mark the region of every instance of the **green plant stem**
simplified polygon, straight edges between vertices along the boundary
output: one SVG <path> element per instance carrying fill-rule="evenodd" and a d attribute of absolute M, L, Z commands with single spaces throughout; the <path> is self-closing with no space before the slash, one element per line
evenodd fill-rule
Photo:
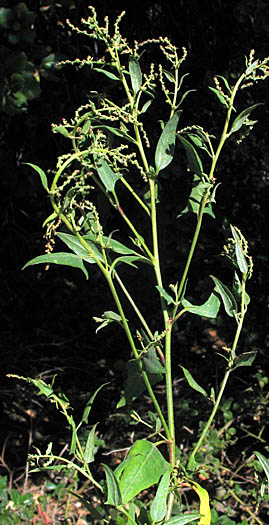
<path fill-rule="evenodd" d="M 245 313 L 246 313 L 245 300 L 245 287 L 243 287 L 245 282 L 246 276 L 247 275 L 243 274 L 242 283 L 242 292 L 241 311 L 239 316 L 239 320 L 232 347 L 230 353 L 230 357 L 227 370 L 226 371 L 216 400 L 214 406 L 212 410 L 209 418 L 193 451 L 190 456 L 188 463 L 189 469 L 195 461 L 195 457 L 203 442 L 213 421 L 213 420 L 218 409 L 229 377 L 233 369 L 234 362 L 236 355 L 236 350 L 243 325 Z"/>
<path fill-rule="evenodd" d="M 242 74 L 234 86 L 230 100 L 229 105 L 223 129 L 216 153 L 213 156 L 210 170 L 209 175 L 209 180 L 213 179 L 216 167 L 217 162 L 222 149 L 226 141 L 229 136 L 228 129 L 229 125 L 235 97 L 240 85 L 245 78 L 245 74 Z M 210 188 L 206 190 L 206 192 L 201 203 L 197 221 L 197 223 L 193 238 L 186 263 L 181 280 L 178 291 L 178 297 L 179 299 L 184 288 L 190 265 L 192 260 L 197 243 L 202 223 L 204 211 L 206 204 L 210 194 Z"/>
<path fill-rule="evenodd" d="M 158 414 L 160 418 L 166 434 L 168 440 L 170 441 L 171 437 L 170 430 L 167 424 L 161 409 L 152 388 L 147 374 L 145 370 L 143 370 L 143 363 L 139 358 L 139 354 L 137 350 L 125 315 L 119 298 L 111 276 L 107 271 L 106 276 L 107 281 L 115 302 L 120 315 L 122 319 L 123 327 L 127 336 L 130 346 L 140 368 L 141 374 L 153 403 Z"/>

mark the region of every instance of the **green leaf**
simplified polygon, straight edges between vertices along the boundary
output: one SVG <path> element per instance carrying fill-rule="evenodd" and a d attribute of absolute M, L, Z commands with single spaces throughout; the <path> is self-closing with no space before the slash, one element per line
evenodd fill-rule
<path fill-rule="evenodd" d="M 46 174 L 45 173 L 41 168 L 33 164 L 29 163 L 23 163 L 30 166 L 40 175 L 41 182 L 44 188 L 48 193 L 49 191 Z"/>
<path fill-rule="evenodd" d="M 210 186 L 210 183 L 204 182 L 199 176 L 195 174 L 193 180 L 192 189 L 186 206 L 177 216 L 178 219 L 184 214 L 190 212 L 194 212 L 197 216 L 199 213 L 201 204 L 204 196 L 206 192 Z M 205 209 L 204 207 L 204 212 L 215 218 L 215 216 L 213 212 L 211 203 L 207 203 Z"/>
<path fill-rule="evenodd" d="M 117 76 L 110 72 L 106 70 L 99 68 L 92 68 L 96 71 L 102 73 L 109 78 L 113 80 L 117 80 L 118 81 L 120 80 Z"/>
<path fill-rule="evenodd" d="M 167 521 L 164 522 L 164 525 L 186 525 L 200 518 L 200 514 L 196 513 L 185 513 L 187 514 L 182 514 L 174 516 Z"/>
<path fill-rule="evenodd" d="M 153 374 L 157 374 L 161 373 L 162 374 L 166 372 L 165 368 L 164 367 L 159 360 L 156 354 L 156 352 L 155 348 L 150 348 L 145 355 L 142 360 L 145 368 L 147 372 Z"/>
<path fill-rule="evenodd" d="M 94 158 L 95 157 L 96 168 L 99 176 L 107 191 L 109 192 L 113 192 L 116 183 L 122 176 L 123 175 L 114 173 L 109 165 L 103 157 L 97 157 L 95 154 Z"/>
<path fill-rule="evenodd" d="M 118 403 L 116 408 L 119 408 L 126 405 L 126 403 L 130 403 L 140 395 L 146 390 L 146 386 L 143 378 L 141 372 L 139 365 L 136 359 L 128 360 L 127 371 L 127 383 L 122 397 Z M 163 375 L 159 373 L 155 374 L 148 373 L 148 376 L 150 383 L 152 386 L 162 380 Z"/>
<path fill-rule="evenodd" d="M 197 305 L 193 305 L 187 300 L 183 298 L 181 302 L 183 307 L 185 308 L 191 313 L 198 315 L 202 317 L 212 318 L 216 318 L 217 315 L 219 310 L 220 305 L 220 301 L 218 297 L 215 292 L 212 292 L 210 296 L 205 303 L 199 306 Z"/>
<path fill-rule="evenodd" d="M 159 483 L 155 497 L 151 505 L 150 510 L 150 514 L 153 522 L 157 522 L 162 520 L 165 516 L 167 508 L 167 498 L 169 489 L 170 477 L 170 473 L 168 470 L 162 477 Z"/>
<path fill-rule="evenodd" d="M 175 83 L 175 78 L 174 76 L 170 71 L 163 69 L 163 73 L 168 80 L 172 83 Z"/>
<path fill-rule="evenodd" d="M 250 351 L 252 352 L 247 352 L 243 353 L 237 357 L 237 360 L 235 366 L 233 367 L 233 371 L 234 370 L 239 367 L 246 366 L 251 366 L 256 357 L 257 351 Z"/>
<path fill-rule="evenodd" d="M 135 251 L 127 247 L 120 242 L 112 238 L 111 234 L 108 236 L 101 235 L 103 236 L 100 238 L 96 236 L 97 235 L 92 232 L 90 232 L 86 234 L 88 235 L 83 236 L 83 239 L 87 241 L 90 240 L 97 244 L 101 245 L 102 242 L 102 246 L 103 245 L 105 249 L 110 249 L 116 253 L 127 255 L 137 254 L 136 253 Z"/>
<path fill-rule="evenodd" d="M 230 225 L 232 233 L 233 236 L 236 243 L 235 246 L 236 255 L 237 263 L 241 272 L 246 274 L 248 271 L 248 264 L 245 256 L 243 252 L 241 240 L 237 232 L 234 227 Z"/>
<path fill-rule="evenodd" d="M 85 446 L 84 455 L 84 459 L 85 463 L 90 463 L 93 461 L 94 461 L 95 441 L 95 432 L 97 424 L 98 423 L 96 423 L 91 430 L 88 435 L 87 441 Z"/>
<path fill-rule="evenodd" d="M 231 127 L 229 134 L 231 134 L 237 131 L 243 126 L 250 115 L 254 109 L 255 109 L 259 106 L 264 104 L 260 103 L 257 103 L 241 112 L 235 119 Z"/>
<path fill-rule="evenodd" d="M 180 365 L 182 369 L 186 379 L 190 387 L 202 394 L 203 396 L 207 397 L 207 393 L 206 392 L 194 379 L 191 374 L 187 369 Z"/>
<path fill-rule="evenodd" d="M 58 214 L 55 212 L 53 212 L 50 216 L 45 219 L 42 225 L 42 228 L 46 226 L 48 223 L 53 221 L 58 218 Z"/>
<path fill-rule="evenodd" d="M 215 289 L 220 295 L 222 299 L 224 307 L 226 312 L 230 317 L 234 317 L 237 312 L 237 305 L 236 300 L 233 295 L 229 288 L 225 285 L 218 279 L 215 277 L 211 275 L 210 277 L 211 277 L 215 284 Z"/>
<path fill-rule="evenodd" d="M 75 235 L 58 232 L 56 235 L 77 255 L 79 255 L 84 260 L 91 264 L 96 263 L 96 259 L 103 261 L 103 257 L 100 251 L 97 246 L 93 242 L 87 241 L 90 248 L 93 252 L 95 256 L 95 258 L 89 254 L 85 247 L 81 244 L 80 240 Z"/>
<path fill-rule="evenodd" d="M 57 126 L 53 126 L 53 132 L 55 133 L 59 133 L 66 137 L 69 137 L 69 132 L 66 128 L 65 126 L 61 125 L 55 125 Z"/>
<path fill-rule="evenodd" d="M 131 256 L 125 256 L 119 257 L 113 261 L 113 262 L 111 266 L 111 271 L 114 270 L 116 265 L 120 263 L 124 263 L 129 265 L 132 266 L 137 269 L 138 268 L 137 265 L 134 264 L 134 262 L 143 262 L 152 265 L 151 261 L 147 258 L 139 255 L 133 255 Z"/>
<path fill-rule="evenodd" d="M 241 301 L 242 293 L 242 284 L 237 273 L 238 272 L 234 272 L 233 285 L 233 291 L 237 300 L 240 302 Z M 244 303 L 246 307 L 250 302 L 250 296 L 249 296 L 246 291 L 244 294 L 244 298 L 245 300 Z"/>
<path fill-rule="evenodd" d="M 209 89 L 216 94 L 217 97 L 221 103 L 222 104 L 226 106 L 227 108 L 228 103 L 225 98 L 219 91 L 219 90 L 210 86 L 209 85 Z"/>
<path fill-rule="evenodd" d="M 200 158 L 194 146 L 181 135 L 177 134 L 178 139 L 180 140 L 185 150 L 187 157 L 188 166 L 190 170 L 201 177 L 202 177 L 203 173 L 203 166 Z"/>
<path fill-rule="evenodd" d="M 126 131 L 115 128 L 111 126 L 105 125 L 100 125 L 96 126 L 93 126 L 93 130 L 94 128 L 99 129 L 103 129 L 108 131 L 108 132 L 125 139 L 130 142 L 136 144 L 136 141 L 131 136 L 126 133 Z"/>
<path fill-rule="evenodd" d="M 140 67 L 139 62 L 137 58 L 133 56 L 129 56 L 129 70 L 131 79 L 132 89 L 133 87 L 134 97 L 137 94 L 142 84 L 142 73 Z"/>
<path fill-rule="evenodd" d="M 4 29 L 10 29 L 10 25 L 11 25 L 13 21 L 14 24 L 14 19 L 15 17 L 12 9 L 8 8 L 0 7 L 0 27 L 2 27 Z"/>
<path fill-rule="evenodd" d="M 261 453 L 256 451 L 255 453 L 267 477 L 269 484 L 269 462 Z"/>
<path fill-rule="evenodd" d="M 81 421 L 87 424 L 88 424 L 88 418 L 95 398 L 101 389 L 109 383 L 105 383 L 98 387 L 97 389 L 94 393 L 90 398 L 85 407 L 83 412 L 82 419 Z"/>
<path fill-rule="evenodd" d="M 122 503 L 125 504 L 142 491 L 157 483 L 162 475 L 167 471 L 171 472 L 172 469 L 170 464 L 166 461 L 155 445 L 146 440 L 138 440 L 131 448 L 128 454 L 125 468 L 119 470 L 121 474 L 117 475 L 117 468 L 114 475 L 118 478 L 120 490 L 122 495 Z"/>
<path fill-rule="evenodd" d="M 85 275 L 88 280 L 88 273 L 83 263 L 82 258 L 74 254 L 63 252 L 59 252 L 57 253 L 52 253 L 38 256 L 33 259 L 29 261 L 23 266 L 22 270 L 29 266 L 39 264 L 51 264 L 64 265 L 73 267 L 81 269 Z"/>
<path fill-rule="evenodd" d="M 140 111 L 141 114 L 145 113 L 148 109 L 152 103 L 154 101 L 152 100 L 147 100 L 149 101 L 145 102 Z"/>
<path fill-rule="evenodd" d="M 177 125 L 179 120 L 179 114 L 174 114 L 172 118 L 168 121 L 163 130 L 159 139 L 156 149 L 155 155 L 155 159 L 156 171 L 157 173 L 165 168 L 170 164 L 172 160 L 174 155 Z"/>
<path fill-rule="evenodd" d="M 119 486 L 118 481 L 112 470 L 105 464 L 101 464 L 103 467 L 105 471 L 107 488 L 107 499 L 105 503 L 108 504 L 112 505 L 117 506 L 122 504 L 122 500 L 121 493 Z"/>
<path fill-rule="evenodd" d="M 165 300 L 168 305 L 175 302 L 174 301 L 174 300 L 171 295 L 170 295 L 161 287 L 157 285 L 156 286 L 156 287 L 159 292 L 161 297 L 165 299 Z"/>

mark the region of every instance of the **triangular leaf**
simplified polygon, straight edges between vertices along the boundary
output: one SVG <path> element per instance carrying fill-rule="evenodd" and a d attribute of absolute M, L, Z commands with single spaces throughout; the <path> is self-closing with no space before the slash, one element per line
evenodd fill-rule
<path fill-rule="evenodd" d="M 215 292 L 212 292 L 210 296 L 205 303 L 199 306 L 197 305 L 192 305 L 188 300 L 184 299 L 183 298 L 181 302 L 183 307 L 185 308 L 191 313 L 198 315 L 202 317 L 212 318 L 216 318 L 217 315 L 219 310 L 220 305 L 220 301 L 218 297 Z"/>
<path fill-rule="evenodd" d="M 157 173 L 167 167 L 171 162 L 173 158 L 174 154 L 176 136 L 176 132 L 177 126 L 179 119 L 179 114 L 174 114 L 172 118 L 168 121 L 163 130 L 159 139 L 156 149 L 155 155 L 155 159 L 156 171 Z"/>
<path fill-rule="evenodd" d="M 123 406 L 127 403 L 130 403 L 146 390 L 146 386 L 143 377 L 142 377 L 140 368 L 138 364 L 137 360 L 133 359 L 128 361 L 128 369 L 126 389 L 124 390 L 124 394 L 117 405 L 117 409 Z M 163 376 L 159 373 L 155 374 L 148 373 L 148 377 L 152 386 L 157 383 L 161 381 Z"/>
<path fill-rule="evenodd" d="M 233 367 L 233 371 L 234 370 L 239 367 L 246 366 L 251 366 L 256 357 L 257 351 L 252 351 L 250 352 L 246 352 L 238 356 L 236 362 L 235 366 Z"/>
<path fill-rule="evenodd" d="M 118 477 L 120 490 L 122 495 L 122 503 L 125 504 L 142 491 L 157 483 L 162 475 L 167 471 L 171 472 L 172 468 L 170 464 L 166 461 L 156 446 L 150 442 L 145 440 L 138 440 L 131 448 L 127 456 L 128 462 L 119 477 L 116 469 L 115 474 Z"/>
<path fill-rule="evenodd" d="M 143 358 L 143 360 L 144 366 L 147 372 L 153 374 L 165 373 L 166 371 L 165 369 L 157 357 L 155 348 L 150 348 L 147 352 Z"/>
<path fill-rule="evenodd" d="M 180 218 L 184 214 L 190 212 L 194 212 L 197 216 L 199 213 L 201 204 L 203 199 L 206 192 L 210 186 L 210 183 L 204 182 L 198 175 L 194 175 L 193 183 L 191 192 L 186 206 L 179 214 L 176 218 Z M 215 216 L 213 212 L 211 203 L 209 201 L 204 209 L 204 213 L 206 213 L 215 218 Z"/>

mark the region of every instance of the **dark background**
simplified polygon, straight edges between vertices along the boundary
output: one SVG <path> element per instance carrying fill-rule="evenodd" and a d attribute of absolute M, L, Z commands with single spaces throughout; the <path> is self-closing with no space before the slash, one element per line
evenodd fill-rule
<path fill-rule="evenodd" d="M 44 252 L 42 223 L 50 212 L 48 201 L 37 176 L 24 162 L 31 162 L 46 170 L 54 168 L 57 156 L 68 148 L 63 137 L 51 134 L 51 122 L 58 123 L 64 117 L 69 118 L 80 105 L 86 102 L 88 89 L 102 89 L 105 80 L 88 71 L 67 66 L 59 71 L 54 66 L 57 60 L 82 58 L 92 52 L 99 53 L 98 45 L 85 37 L 71 33 L 65 22 L 67 17 L 75 24 L 88 15 L 87 2 L 76 0 L 43 1 L 27 0 L 21 12 L 16 1 L 0 2 L 1 9 L 8 8 L 12 11 L 4 22 L 0 15 L 1 78 L 0 83 L 1 106 L 0 193 L 1 204 L 0 243 L 1 262 L 0 277 L 1 354 L 2 442 L 6 442 L 6 461 L 14 471 L 24 464 L 29 441 L 29 428 L 32 424 L 34 443 L 62 434 L 62 426 L 53 409 L 34 396 L 32 389 L 5 377 L 6 372 L 35 377 L 41 373 L 48 381 L 57 373 L 57 385 L 69 395 L 78 409 L 93 389 L 107 380 L 111 383 L 98 402 L 98 419 L 102 410 L 105 418 L 118 399 L 118 390 L 124 381 L 123 362 L 130 357 L 124 336 L 114 328 L 96 335 L 92 315 L 98 316 L 111 307 L 110 297 L 98 272 L 91 269 L 90 280 L 86 281 L 80 272 L 66 268 L 51 268 L 48 273 L 40 265 L 21 272 L 22 267 L 29 259 Z M 255 403 L 256 373 L 267 374 L 269 338 L 268 333 L 268 242 L 267 215 L 269 195 L 268 148 L 268 84 L 264 82 L 243 91 L 238 100 L 241 110 L 259 101 L 265 104 L 254 114 L 259 120 L 250 136 L 239 146 L 233 140 L 225 147 L 217 175 L 222 184 L 218 192 L 216 221 L 207 218 L 190 278 L 192 297 L 197 301 L 206 296 L 210 273 L 226 278 L 230 276 L 216 258 L 223 245 L 225 229 L 230 222 L 240 227 L 248 240 L 255 267 L 253 279 L 249 283 L 249 293 L 252 299 L 241 343 L 242 350 L 258 349 L 258 357 L 252 370 L 240 369 L 240 374 L 232 379 L 229 393 L 244 404 L 244 395 L 247 400 L 248 412 L 246 416 L 251 423 L 258 407 Z M 99 1 L 93 2 L 100 20 L 106 14 L 113 21 L 122 10 L 126 11 L 121 27 L 129 41 L 167 35 L 177 47 L 186 46 L 189 58 L 183 68 L 190 73 L 185 86 L 198 92 L 189 96 L 183 109 L 182 126 L 197 123 L 214 134 L 220 131 L 223 121 L 222 109 L 208 90 L 214 74 L 224 75 L 231 80 L 244 68 L 244 57 L 254 48 L 259 59 L 268 54 L 269 19 L 269 5 L 267 1 L 249 0 L 209 0 L 153 1 L 145 0 L 141 2 Z M 166 261 L 165 278 L 167 283 L 174 282 L 180 258 L 184 256 L 194 222 L 189 216 L 175 227 L 172 209 L 179 211 L 188 195 L 189 185 L 177 178 L 177 166 L 173 165 L 170 176 L 163 176 L 161 183 L 162 206 L 160 210 L 162 259 Z M 231 337 L 230 324 L 223 315 L 215 326 L 193 318 L 185 322 L 175 335 L 175 362 L 188 365 L 199 375 L 197 379 L 206 387 L 215 381 L 215 376 L 210 379 L 208 369 L 216 366 L 210 334 L 212 328 L 226 343 Z M 20 75 L 26 78 L 29 67 L 41 76 L 39 85 L 31 84 L 20 101 L 14 102 Z M 104 218 L 108 231 L 122 227 L 117 217 L 108 213 Z M 154 328 L 157 321 L 150 297 L 145 296 L 144 305 Z M 139 271 L 138 290 L 143 295 L 147 274 Z M 267 414 L 263 411 L 260 421 L 255 423 L 260 428 L 265 422 Z M 181 171 L 185 163 L 181 153 L 178 159 Z M 179 232 L 184 242 L 177 245 Z M 25 64 L 21 63 L 23 51 Z"/>

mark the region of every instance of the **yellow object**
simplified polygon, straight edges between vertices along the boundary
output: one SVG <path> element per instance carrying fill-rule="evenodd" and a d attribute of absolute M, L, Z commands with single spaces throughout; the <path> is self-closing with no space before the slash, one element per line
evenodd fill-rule
<path fill-rule="evenodd" d="M 199 521 L 198 525 L 210 525 L 211 523 L 211 514 L 209 502 L 209 496 L 207 490 L 202 487 L 197 483 L 191 480 L 190 485 L 195 490 L 199 497 L 200 501 L 200 507 L 199 511 L 201 515 L 200 521 Z"/>

